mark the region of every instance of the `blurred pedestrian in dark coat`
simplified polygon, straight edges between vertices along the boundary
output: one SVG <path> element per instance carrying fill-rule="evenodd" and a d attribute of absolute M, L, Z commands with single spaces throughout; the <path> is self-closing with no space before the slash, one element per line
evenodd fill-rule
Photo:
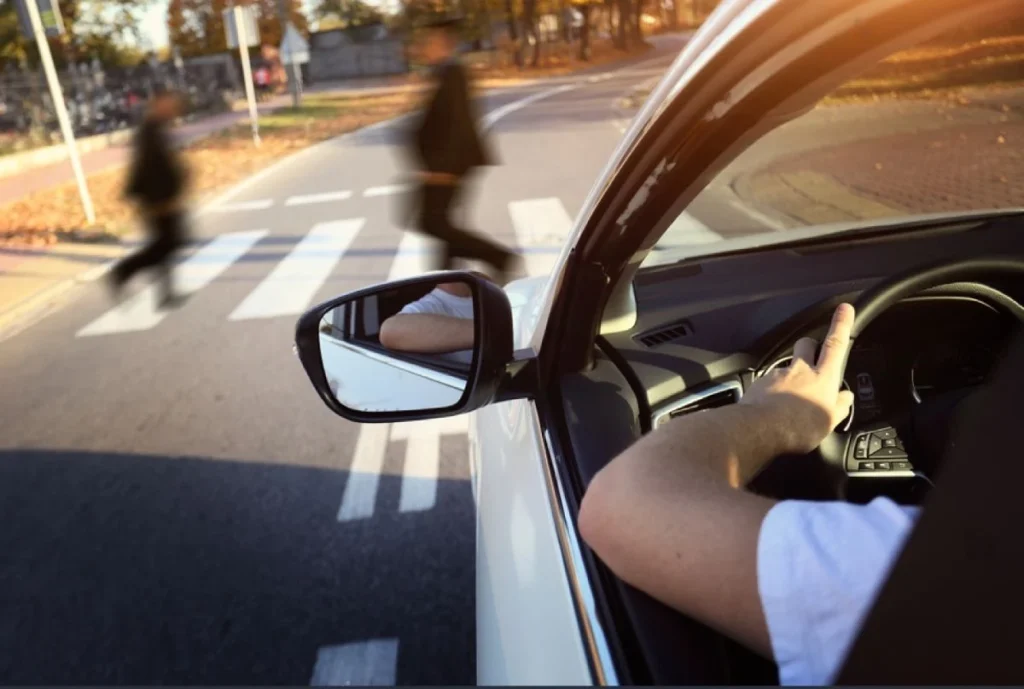
<path fill-rule="evenodd" d="M 441 240 L 444 246 L 439 268 L 450 269 L 454 258 L 482 260 L 497 269 L 500 285 L 505 283 L 516 255 L 496 242 L 457 226 L 452 219 L 452 212 L 458 201 L 466 177 L 474 168 L 491 164 L 492 158 L 479 129 L 471 98 L 469 76 L 457 56 L 459 20 L 448 19 L 434 22 L 427 27 L 417 45 L 419 59 L 431 65 L 433 70 L 434 89 L 412 133 L 410 147 L 415 167 L 416 187 L 414 194 L 416 226 L 419 231 Z"/>
<path fill-rule="evenodd" d="M 166 308 L 176 305 L 183 299 L 173 289 L 173 273 L 174 254 L 186 241 L 184 198 L 187 180 L 187 172 L 172 143 L 170 128 L 172 123 L 182 112 L 182 100 L 174 91 L 161 91 L 153 96 L 143 122 L 136 133 L 133 154 L 125 194 L 128 199 L 136 203 L 149 240 L 143 248 L 116 264 L 110 274 L 111 287 L 117 297 L 125 283 L 140 270 L 151 268 L 157 273 L 160 283 L 159 305 Z"/>

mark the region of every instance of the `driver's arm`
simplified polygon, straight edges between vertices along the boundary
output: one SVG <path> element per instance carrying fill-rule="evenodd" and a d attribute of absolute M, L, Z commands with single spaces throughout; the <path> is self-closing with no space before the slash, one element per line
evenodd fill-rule
<path fill-rule="evenodd" d="M 793 363 L 752 383 L 739 404 L 680 418 L 639 440 L 598 473 L 588 487 L 579 515 L 579 527 L 585 540 L 620 578 L 658 599 L 740 641 L 767 657 L 773 656 L 757 583 L 757 553 L 760 525 L 775 502 L 744 490 L 746 483 L 776 455 L 811 452 L 849 412 L 853 394 L 839 391 L 855 311 L 844 303 L 836 311 L 819 357 L 815 361 L 816 342 L 806 337 L 795 345 Z"/>
<path fill-rule="evenodd" d="M 474 320 L 436 314 L 412 313 L 399 313 L 385 320 L 381 327 L 379 336 L 381 344 L 388 349 L 399 351 L 434 354 L 466 350 L 471 350 L 474 345 Z"/>

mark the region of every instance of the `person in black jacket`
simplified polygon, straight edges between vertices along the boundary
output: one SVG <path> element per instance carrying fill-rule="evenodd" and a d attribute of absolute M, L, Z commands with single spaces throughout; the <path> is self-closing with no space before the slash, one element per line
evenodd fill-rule
<path fill-rule="evenodd" d="M 140 270 L 152 267 L 159 275 L 161 287 L 159 305 L 164 308 L 176 305 L 183 299 L 173 291 L 172 270 L 175 253 L 185 242 L 184 215 L 184 196 L 187 179 L 187 173 L 171 142 L 169 126 L 182 112 L 181 98 L 174 91 L 160 91 L 154 95 L 143 122 L 135 135 L 133 157 L 130 167 L 125 196 L 138 205 L 141 218 L 149 237 L 148 245 L 114 265 L 110 275 L 111 286 L 116 298 L 127 281 Z"/>
<path fill-rule="evenodd" d="M 415 221 L 420 231 L 442 241 L 444 246 L 440 264 L 440 269 L 450 269 L 454 258 L 483 260 L 498 271 L 499 284 L 506 282 L 515 257 L 514 253 L 497 243 L 455 225 L 451 217 L 452 209 L 458 199 L 464 178 L 476 167 L 491 164 L 491 156 L 479 131 L 471 98 L 468 75 L 456 55 L 458 43 L 458 20 L 448 19 L 434 22 L 427 27 L 418 46 L 419 58 L 433 67 L 435 88 L 412 134 L 411 151 L 416 168 L 418 213 Z"/>

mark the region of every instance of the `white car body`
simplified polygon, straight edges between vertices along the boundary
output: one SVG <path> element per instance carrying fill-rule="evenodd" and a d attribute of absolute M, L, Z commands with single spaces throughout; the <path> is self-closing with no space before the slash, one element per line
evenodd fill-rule
<path fill-rule="evenodd" d="M 534 401 L 514 400 L 484 407 L 471 415 L 469 434 L 470 460 L 473 467 L 477 508 L 476 598 L 477 602 L 477 683 L 483 685 L 585 685 L 594 683 L 574 602 L 574 587 L 562 555 L 562 540 L 578 551 L 575 534 L 562 523 L 551 501 L 561 498 L 548 458 Z M 546 278 L 534 278 L 510 283 L 506 288 L 513 311 L 513 336 L 517 346 L 528 344 L 537 330 L 537 314 L 545 312 Z M 576 561 L 573 576 L 583 574 L 581 562 Z"/>

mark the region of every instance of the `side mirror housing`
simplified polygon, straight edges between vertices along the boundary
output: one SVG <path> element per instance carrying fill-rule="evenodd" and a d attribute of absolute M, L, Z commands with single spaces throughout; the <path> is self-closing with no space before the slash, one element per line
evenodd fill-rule
<path fill-rule="evenodd" d="M 503 288 L 476 273 L 459 271 L 443 271 L 364 288 L 321 303 L 301 316 L 296 327 L 296 350 L 309 379 L 325 404 L 338 415 L 353 421 L 365 423 L 410 421 L 463 414 L 492 402 L 513 358 L 511 306 Z"/>

